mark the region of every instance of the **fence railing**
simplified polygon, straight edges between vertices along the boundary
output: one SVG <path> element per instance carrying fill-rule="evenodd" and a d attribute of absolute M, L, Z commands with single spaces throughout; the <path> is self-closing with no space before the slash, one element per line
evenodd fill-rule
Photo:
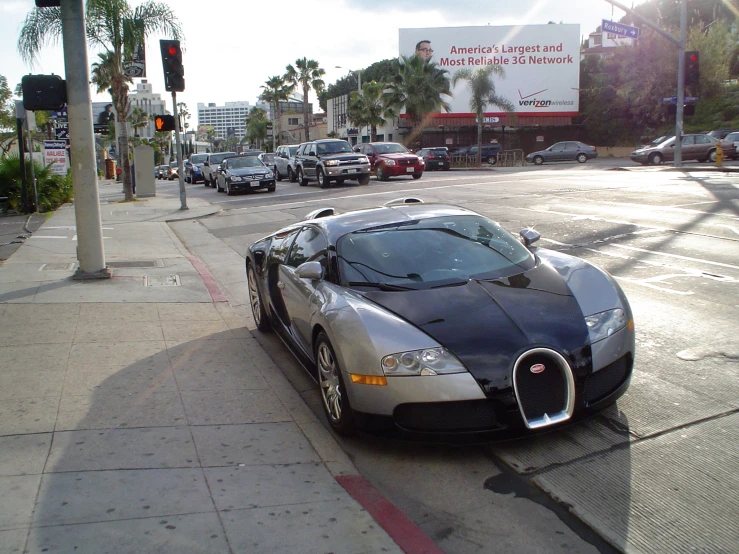
<path fill-rule="evenodd" d="M 451 155 L 452 167 L 488 167 L 496 165 L 503 167 L 511 167 L 520 165 L 522 166 L 526 165 L 524 153 L 521 149 L 501 151 L 497 155 L 496 164 L 489 164 L 484 158 L 481 164 L 477 166 L 477 155 Z"/>

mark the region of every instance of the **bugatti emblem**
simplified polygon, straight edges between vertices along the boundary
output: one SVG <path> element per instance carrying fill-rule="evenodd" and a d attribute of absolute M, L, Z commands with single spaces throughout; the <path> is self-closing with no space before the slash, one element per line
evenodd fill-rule
<path fill-rule="evenodd" d="M 530 369 L 531 373 L 535 374 L 539 374 L 543 372 L 546 368 L 544 364 L 535 364 L 530 367 Z"/>

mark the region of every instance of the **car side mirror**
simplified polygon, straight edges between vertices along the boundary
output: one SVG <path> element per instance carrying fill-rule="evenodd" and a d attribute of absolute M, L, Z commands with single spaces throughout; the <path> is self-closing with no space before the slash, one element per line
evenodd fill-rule
<path fill-rule="evenodd" d="M 300 265 L 296 268 L 295 272 L 298 277 L 303 279 L 318 280 L 322 279 L 323 275 L 323 267 L 320 262 L 314 261 L 309 261 L 311 262 L 306 262 Z"/>
<path fill-rule="evenodd" d="M 531 228 L 525 228 L 520 231 L 520 236 L 524 245 L 528 247 L 539 240 L 541 236 L 540 233 Z"/>

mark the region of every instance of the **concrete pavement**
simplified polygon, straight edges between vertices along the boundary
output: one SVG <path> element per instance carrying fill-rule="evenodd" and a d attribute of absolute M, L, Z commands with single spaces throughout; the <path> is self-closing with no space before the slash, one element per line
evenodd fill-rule
<path fill-rule="evenodd" d="M 0 499 L 0 552 L 173 552 L 435 552 L 435 545 L 364 480 L 329 433 L 252 336 L 243 317 L 233 308 L 204 263 L 188 251 L 165 221 L 206 216 L 220 210 L 197 197 L 188 199 L 189 210 L 181 212 L 177 195 L 121 204 L 120 184 L 101 182 L 100 190 L 105 254 L 114 276 L 109 280 L 74 281 L 76 241 L 74 210 L 69 204 L 56 211 L 0 268 Z"/>

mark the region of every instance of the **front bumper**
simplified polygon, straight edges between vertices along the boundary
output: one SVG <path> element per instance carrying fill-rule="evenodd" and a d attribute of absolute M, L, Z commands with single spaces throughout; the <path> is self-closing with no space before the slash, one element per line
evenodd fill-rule
<path fill-rule="evenodd" d="M 389 176 L 397 176 L 418 174 L 422 174 L 426 166 L 423 165 L 418 164 L 413 166 L 409 166 L 393 165 L 395 166 L 384 165 L 384 169 Z"/>
<path fill-rule="evenodd" d="M 252 180 L 246 177 L 243 181 L 229 181 L 228 185 L 230 190 L 236 192 L 247 192 L 255 190 L 268 189 L 273 189 L 275 186 L 275 178 L 267 179 L 256 179 Z"/>
<path fill-rule="evenodd" d="M 324 166 L 323 169 L 326 175 L 331 178 L 336 178 L 357 179 L 365 175 L 369 175 L 370 171 L 370 167 L 369 164 L 357 164 L 355 165 L 333 166 Z"/>

